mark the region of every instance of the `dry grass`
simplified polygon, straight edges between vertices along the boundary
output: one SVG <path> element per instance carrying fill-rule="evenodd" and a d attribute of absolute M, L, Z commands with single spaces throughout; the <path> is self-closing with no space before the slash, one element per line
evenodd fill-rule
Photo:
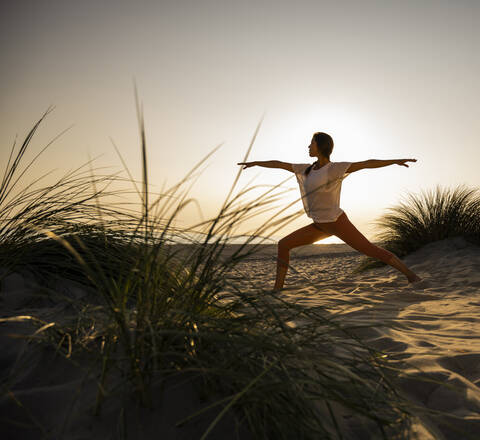
<path fill-rule="evenodd" d="M 289 439 L 343 438 L 337 409 L 342 408 L 367 423 L 373 437 L 398 438 L 408 434 L 411 405 L 399 396 L 389 379 L 387 361 L 356 338 L 321 309 L 309 309 L 285 302 L 274 293 L 237 284 L 228 277 L 238 262 L 255 249 L 242 247 L 227 258 L 222 251 L 237 237 L 235 232 L 245 220 L 272 210 L 284 190 L 278 185 L 267 190 L 253 203 L 247 197 L 252 186 L 235 192 L 237 177 L 218 215 L 189 229 L 179 230 L 173 226 L 176 216 L 189 202 L 187 185 L 197 166 L 177 185 L 156 196 L 149 194 L 146 149 L 141 113 L 143 181 L 138 210 L 129 210 L 103 203 L 104 197 L 121 194 L 107 188 L 123 180 L 116 175 L 99 176 L 79 170 L 40 190 L 13 192 L 11 186 L 33 134 L 46 115 L 35 125 L 7 170 L 0 192 L 0 267 L 19 272 L 27 269 L 47 284 L 59 279 L 72 279 L 95 292 L 76 305 L 75 314 L 51 325 L 32 316 L 30 322 L 37 323 L 42 343 L 56 348 L 64 357 L 76 362 L 89 363 L 85 367 L 99 384 L 94 408 L 98 415 L 107 400 L 132 396 L 144 407 L 153 407 L 153 396 L 172 378 L 194 381 L 208 401 L 207 410 L 178 423 L 187 424 L 206 414 L 211 418 L 202 438 L 207 437 L 226 413 L 256 438 Z M 278 209 L 266 223 L 251 234 L 245 244 L 256 238 L 267 238 L 297 215 L 281 217 L 283 210 Z M 10 393 L 15 371 L 3 370 L 2 391 Z M 189 252 L 180 254 L 172 243 L 190 240 Z M 303 322 L 298 326 L 286 325 L 293 322 Z"/>
<path fill-rule="evenodd" d="M 480 190 L 459 186 L 455 188 L 447 188 L 437 187 L 433 190 L 423 192 L 419 194 L 411 194 L 406 197 L 405 201 L 389 209 L 386 214 L 376 222 L 380 229 L 375 241 L 380 242 L 382 247 L 394 253 L 401 258 L 413 252 L 430 243 L 452 237 L 463 237 L 473 243 L 480 245 Z M 380 266 L 385 264 L 367 257 L 360 265 L 359 270 Z"/>

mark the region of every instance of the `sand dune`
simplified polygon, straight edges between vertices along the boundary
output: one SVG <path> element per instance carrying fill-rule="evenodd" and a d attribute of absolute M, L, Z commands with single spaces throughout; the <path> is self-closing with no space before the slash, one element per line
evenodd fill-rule
<path fill-rule="evenodd" d="M 423 283 L 411 286 L 395 269 L 383 267 L 359 274 L 353 273 L 361 257 L 346 246 L 334 246 L 329 248 L 307 247 L 293 253 L 285 290 L 281 294 L 287 299 L 309 307 L 323 306 L 336 319 L 352 327 L 352 331 L 390 358 L 399 371 L 396 379 L 402 392 L 419 406 L 413 438 L 458 439 L 480 437 L 480 249 L 459 238 L 430 244 L 405 259 L 406 263 L 424 279 Z M 92 416 L 91 405 L 95 401 L 96 385 L 81 368 L 55 355 L 54 351 L 24 340 L 21 335 L 33 333 L 38 326 L 29 325 L 27 318 L 22 324 L 7 321 L 0 324 L 0 368 L 10 391 L 0 399 L 2 439 L 38 438 L 39 429 L 56 438 L 74 439 L 91 438 L 110 438 L 110 427 L 120 422 L 115 419 L 115 402 L 105 409 L 101 420 Z M 55 289 L 56 296 L 43 296 L 34 279 L 24 274 L 13 274 L 3 279 L 1 297 L 2 316 L 31 315 L 46 321 L 58 321 L 75 312 L 75 301 L 89 293 L 80 286 L 66 280 Z M 141 419 L 145 430 L 143 438 L 153 438 L 159 435 L 159 426 L 163 428 L 162 438 L 195 438 L 193 431 L 174 429 L 172 420 L 187 416 L 199 405 L 191 389 L 172 383 L 167 389 L 168 405 L 163 404 L 164 412 L 156 416 L 139 412 L 132 403 L 130 417 Z M 275 265 L 275 246 L 269 246 L 242 263 L 232 277 L 249 288 L 272 285 Z M 350 426 L 345 414 L 344 427 L 347 438 L 364 438 L 355 426 Z M 448 412 L 451 417 L 436 417 L 422 413 L 421 408 Z M 31 429 L 14 425 L 11 421 L 31 425 Z M 228 419 L 221 431 L 220 438 L 228 431 Z"/>
<path fill-rule="evenodd" d="M 359 328 L 355 332 L 372 346 L 382 351 L 398 363 L 398 368 L 407 376 L 400 380 L 402 391 L 422 407 L 448 412 L 452 418 L 422 416 L 418 422 L 419 438 L 458 439 L 480 437 L 480 248 L 470 244 L 458 237 L 430 244 L 405 258 L 405 262 L 423 278 L 423 282 L 409 286 L 403 275 L 388 267 L 377 268 L 360 274 L 353 273 L 361 258 L 358 253 L 340 247 L 323 255 L 305 249 L 292 253 L 291 265 L 293 269 L 287 276 L 284 294 L 285 298 L 310 307 L 324 306 L 342 322 Z M 256 276 L 256 283 L 272 282 L 275 264 L 273 251 L 269 258 L 245 263 L 245 271 Z"/>

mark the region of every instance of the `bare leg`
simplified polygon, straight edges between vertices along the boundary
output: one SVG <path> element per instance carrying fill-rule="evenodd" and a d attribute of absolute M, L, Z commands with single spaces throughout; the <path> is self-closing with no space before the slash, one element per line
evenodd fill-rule
<path fill-rule="evenodd" d="M 380 260 L 398 270 L 406 276 L 409 282 L 419 281 L 421 279 L 413 272 L 399 259 L 392 253 L 371 243 L 361 232 L 357 230 L 355 226 L 351 223 L 346 215 L 342 214 L 336 222 L 332 224 L 322 224 L 322 228 L 325 228 L 329 233 L 332 228 L 336 229 L 333 233 L 353 248 L 366 255 Z"/>
<path fill-rule="evenodd" d="M 413 272 L 397 257 L 393 254 L 392 253 L 392 257 L 387 261 L 385 261 L 386 263 L 395 268 L 404 274 L 407 278 L 410 283 L 414 282 L 419 281 L 422 279 L 419 277 Z"/>
<path fill-rule="evenodd" d="M 274 290 L 279 290 L 283 288 L 285 277 L 288 269 L 289 259 L 289 254 L 291 249 L 308 244 L 312 244 L 317 241 L 324 239 L 331 235 L 331 234 L 319 229 L 312 224 L 295 231 L 280 240 L 278 244 L 278 252 L 277 265 L 276 278 Z"/>

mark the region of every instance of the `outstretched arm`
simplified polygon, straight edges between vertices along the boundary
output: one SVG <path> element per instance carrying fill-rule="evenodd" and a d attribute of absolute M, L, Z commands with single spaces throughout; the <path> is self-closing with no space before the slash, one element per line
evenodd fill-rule
<path fill-rule="evenodd" d="M 384 160 L 380 160 L 373 159 L 360 162 L 355 162 L 350 165 L 346 172 L 351 173 L 362 169 L 371 168 L 378 168 L 387 166 L 395 164 L 407 167 L 410 166 L 405 162 L 416 162 L 416 159 L 402 159 Z"/>
<path fill-rule="evenodd" d="M 254 166 L 260 166 L 270 168 L 279 168 L 284 169 L 288 171 L 293 172 L 292 164 L 279 161 L 254 161 L 256 162 L 251 162 L 237 163 L 237 165 L 244 165 L 244 169 Z"/>

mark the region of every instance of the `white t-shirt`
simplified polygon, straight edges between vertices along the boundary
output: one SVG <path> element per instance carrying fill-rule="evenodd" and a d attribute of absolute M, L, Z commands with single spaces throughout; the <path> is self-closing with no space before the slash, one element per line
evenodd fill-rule
<path fill-rule="evenodd" d="M 351 162 L 330 162 L 317 170 L 312 167 L 307 177 L 304 171 L 312 164 L 291 164 L 297 179 L 300 189 L 303 204 L 306 214 L 316 222 L 320 223 L 325 222 L 335 222 L 344 211 L 339 206 L 342 180 L 349 174 L 345 172 L 351 164 Z"/>

